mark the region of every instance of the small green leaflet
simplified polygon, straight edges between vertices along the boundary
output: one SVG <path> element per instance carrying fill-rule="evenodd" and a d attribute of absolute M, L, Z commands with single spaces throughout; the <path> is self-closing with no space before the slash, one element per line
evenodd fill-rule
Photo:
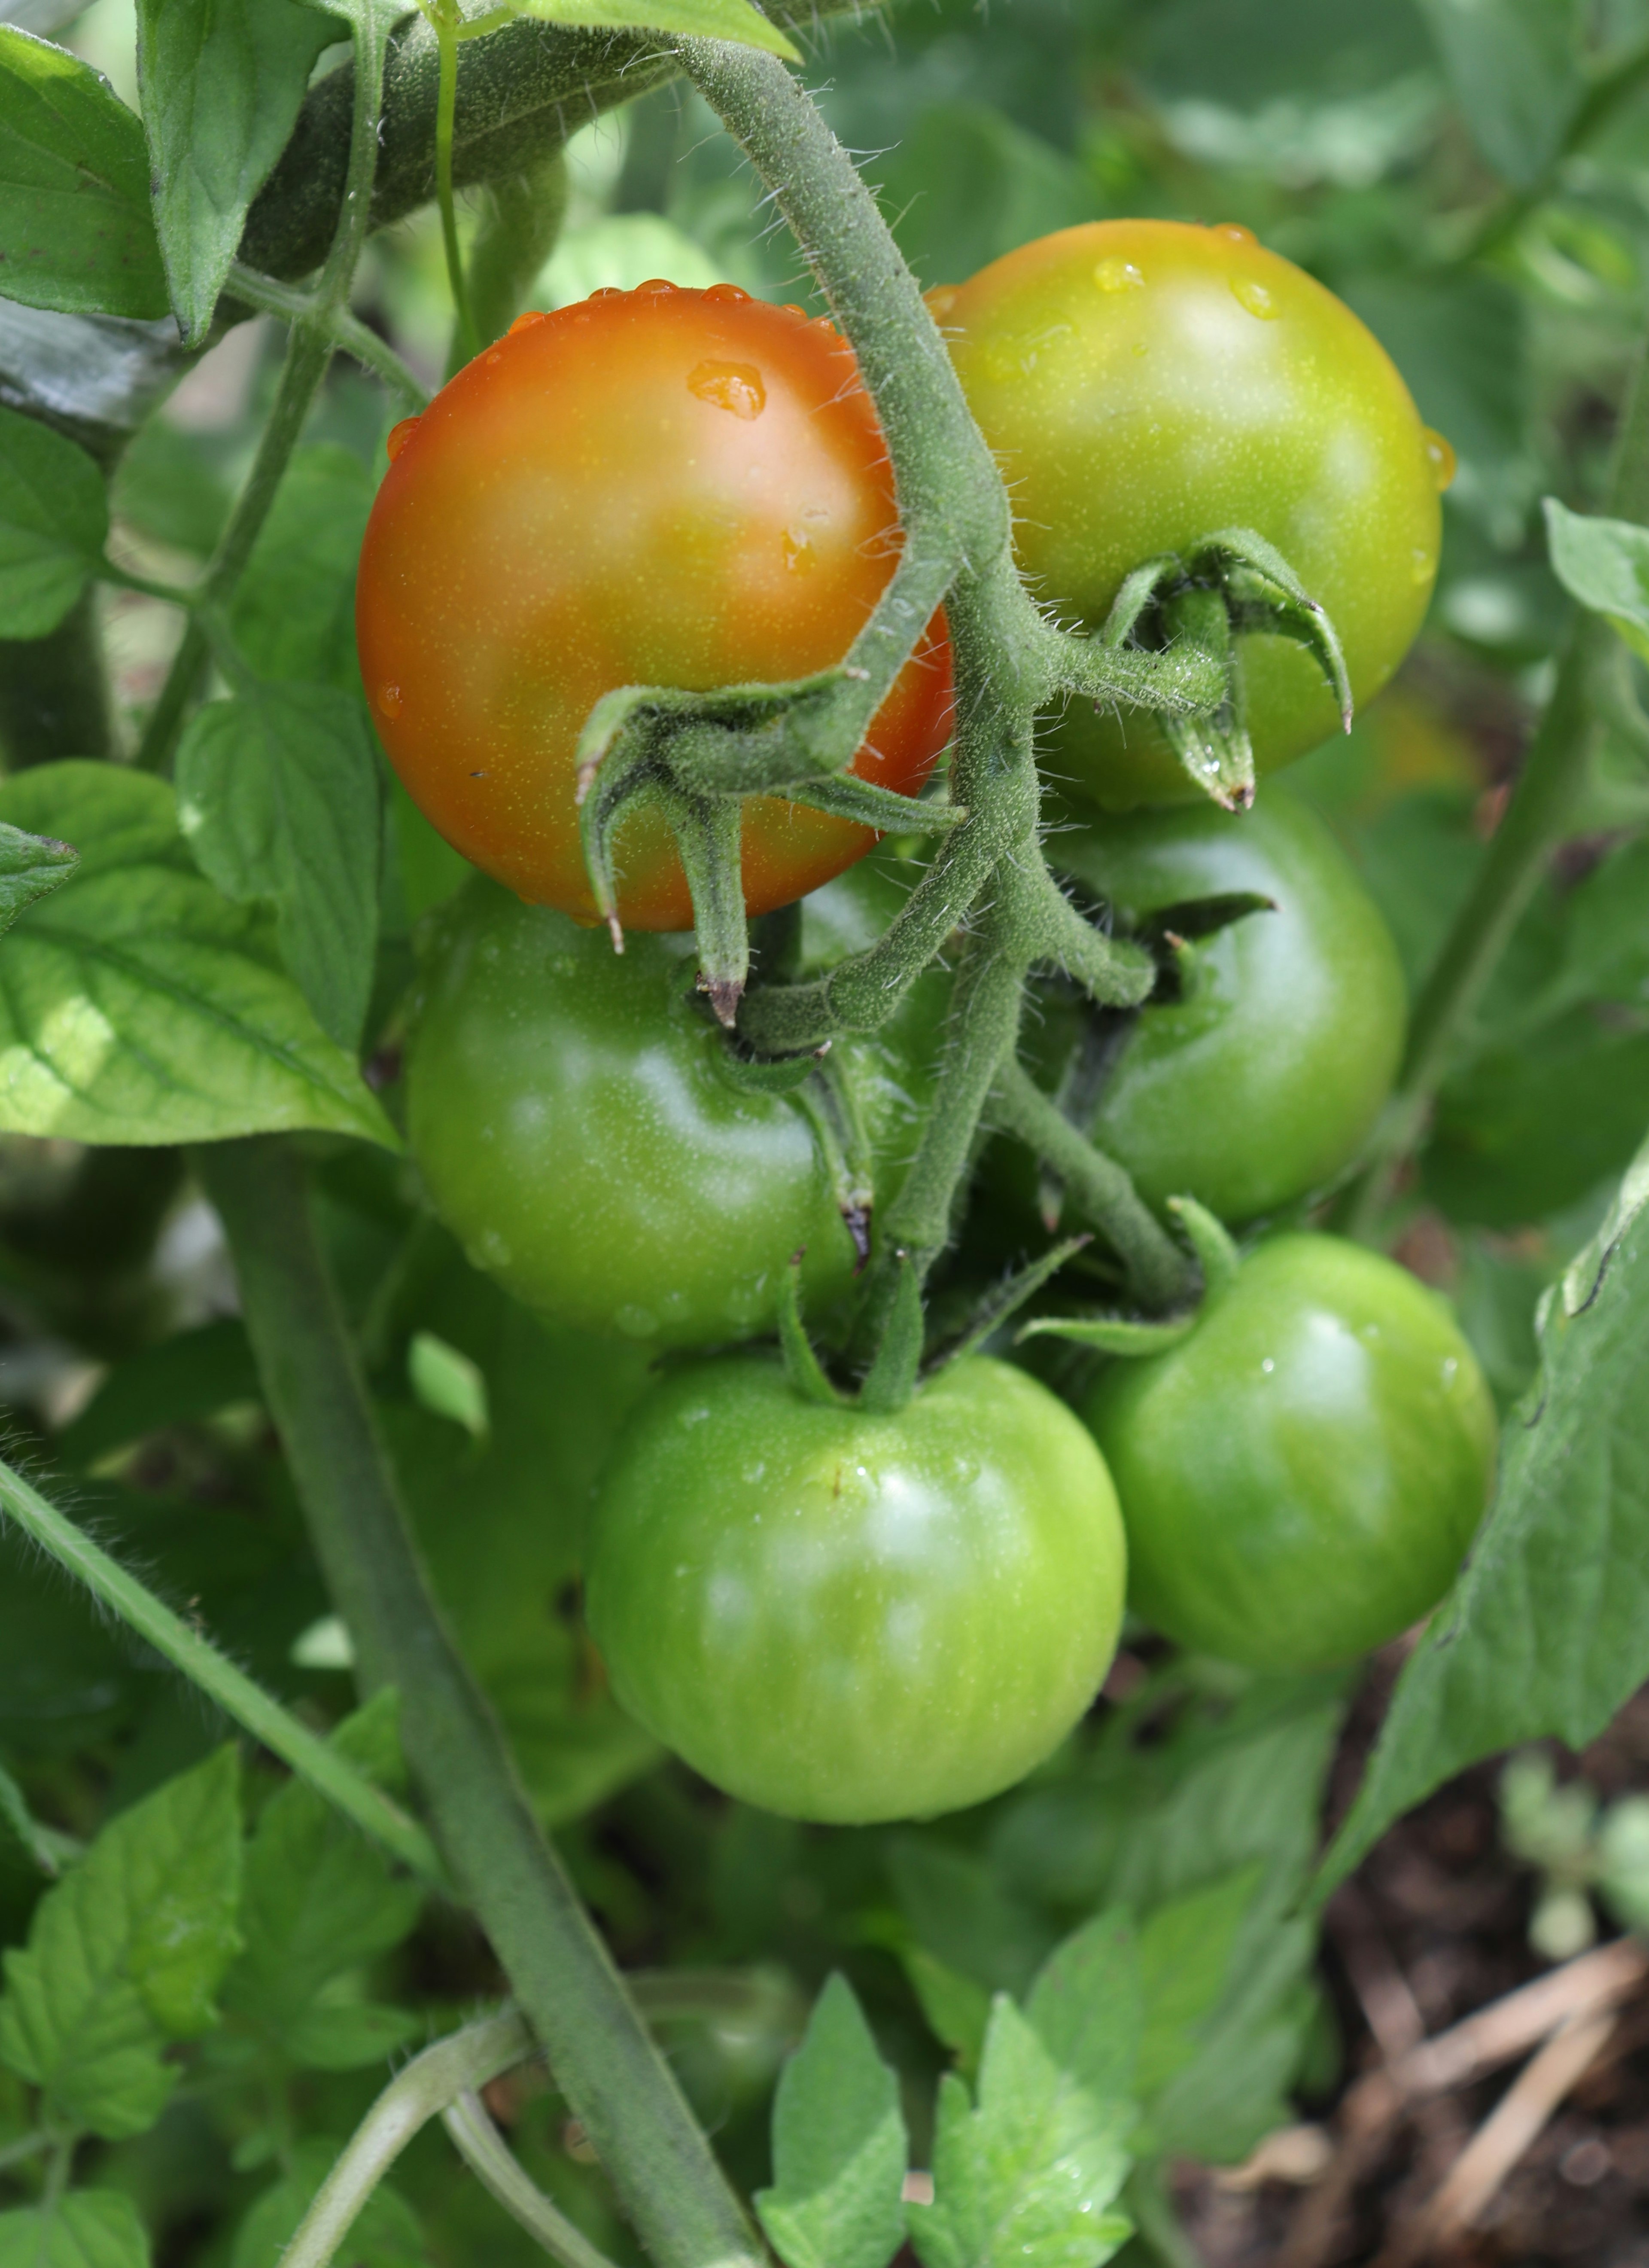
<path fill-rule="evenodd" d="M 427 1410 L 463 1427 L 476 1441 L 484 1442 L 490 1428 L 486 1379 L 479 1366 L 436 1334 L 426 1330 L 415 1333 L 408 1351 L 408 1378 L 417 1400 Z"/>
<path fill-rule="evenodd" d="M 1145 2015 L 1138 1942 L 1126 1913 L 1112 1909 L 1093 1917 L 1059 1945 L 1040 1971 L 1025 2006 L 1028 2021 L 1061 2068 L 1078 2080 L 1100 2102 L 1124 2102 L 1133 2095 Z"/>
<path fill-rule="evenodd" d="M 764 2230 L 788 2268 L 885 2268 L 904 2238 L 902 2184 L 907 2164 L 907 2140 L 895 2074 L 880 2058 L 857 1999 L 843 1977 L 833 1975 L 814 2006 L 801 2047 L 784 2066 L 773 2110 L 775 2183 L 754 2199 Z"/>
<path fill-rule="evenodd" d="M 11 26 L 0 26 L 0 295 L 46 309 L 158 320 L 170 310 L 150 204 L 149 158 L 140 120 L 117 99 L 103 76 L 61 48 Z"/>
<path fill-rule="evenodd" d="M 138 0 L 137 59 L 144 116 L 152 159 L 155 217 L 173 302 L 187 346 L 202 344 L 254 198 L 291 136 L 314 62 L 335 35 L 320 16 L 291 0 Z"/>
<path fill-rule="evenodd" d="M 1579 604 L 1606 619 L 1638 657 L 1649 661 L 1649 529 L 1628 521 L 1572 513 L 1553 497 L 1544 499 L 1550 557 L 1557 578 Z"/>
<path fill-rule="evenodd" d="M 0 823 L 0 935 L 4 934 L 31 903 L 52 892 L 70 878 L 78 862 L 78 852 L 66 843 L 25 833 L 16 828 Z"/>
<path fill-rule="evenodd" d="M 674 37 L 703 38 L 749 45 L 796 63 L 802 58 L 792 41 L 747 0 L 523 0 L 519 12 L 574 28 L 600 27 L 655 31 Z"/>
<path fill-rule="evenodd" d="M 224 2004 L 249 2020 L 297 2063 L 313 2068 L 348 2069 L 379 2062 L 409 2037 L 409 2021 L 401 2012 L 329 1993 L 344 1974 L 400 1944 L 415 1925 L 423 1897 L 417 1885 L 396 1879 L 378 1850 L 305 1783 L 292 1779 L 266 1804 L 247 1852 L 241 1917 L 245 1949 L 223 1984 Z M 394 1789 L 405 1778 L 395 1730 L 395 1696 L 386 1690 L 337 1729 L 332 1743 L 380 1785 Z"/>
<path fill-rule="evenodd" d="M 217 2022 L 216 1990 L 239 1943 L 235 1926 L 241 1865 L 238 1757 L 230 1746 L 116 1818 L 100 1833 L 87 1856 L 36 1907 L 26 1948 L 5 1955 L 6 1993 L 0 2004 L 0 2060 L 41 2089 L 48 2117 L 114 2140 L 144 2132 L 160 2115 L 178 2074 L 161 2057 L 166 2041 L 196 2036 Z"/>
<path fill-rule="evenodd" d="M 176 773 L 178 821 L 202 873 L 227 897 L 239 903 L 274 902 L 282 957 L 326 1033 L 343 1049 L 358 1042 L 372 976 L 383 828 L 378 762 L 361 702 L 327 686 L 295 682 L 272 685 L 207 704 L 191 718 L 177 754 Z"/>
<path fill-rule="evenodd" d="M 1594 1739 L 1649 1673 L 1649 1395 L 1644 1392 L 1643 1350 L 1649 1328 L 1649 1144 L 1630 1167 L 1608 1220 L 1542 1300 L 1538 1324 L 1542 1371 L 1502 1432 L 1502 1470 L 1491 1510 L 1461 1573 L 1402 1674 L 1361 1789 L 1314 1886 L 1322 1896 L 1346 1876 L 1391 1822 L 1473 1761 L 1521 1742 L 1555 1735 L 1577 1750 Z"/>
<path fill-rule="evenodd" d="M 26 640 L 46 636 L 69 613 L 99 563 L 109 527 L 104 478 L 85 450 L 34 418 L 0 407 L 0 637 Z"/>
<path fill-rule="evenodd" d="M 217 1139 L 257 1131 L 322 1128 L 399 1147 L 396 1137 L 350 1057 L 325 1035 L 280 962 L 269 917 L 230 905 L 195 870 L 178 829 L 172 789 L 151 777 L 106 763 L 74 760 L 35 767 L 0 784 L 0 822 L 75 842 L 81 864 L 63 887 L 23 913 L 4 944 L 7 984 L 0 999 L 0 1130 L 103 1143 L 152 1144 Z"/>
<path fill-rule="evenodd" d="M 948 2073 L 941 2083 L 934 2157 L 935 2201 L 907 2209 L 912 2241 L 924 2268 L 1100 2268 L 1132 2234 L 1126 2216 L 1110 2211 L 1130 2166 L 1124 2137 L 1131 2113 L 1123 2103 L 1101 2101 L 1072 2073 L 1061 2068 L 1037 2033 L 1005 1994 L 994 2005 L 980 2070 L 976 2107 L 961 2079 Z"/>
<path fill-rule="evenodd" d="M 147 2236 L 132 2199 L 121 2192 L 94 2189 L 69 2191 L 50 2210 L 31 2209 L 0 2213 L 0 2268 L 148 2268 L 150 2251 Z"/>

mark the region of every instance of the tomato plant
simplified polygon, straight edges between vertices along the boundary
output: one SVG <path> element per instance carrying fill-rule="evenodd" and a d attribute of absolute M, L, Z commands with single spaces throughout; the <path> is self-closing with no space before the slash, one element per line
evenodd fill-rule
<path fill-rule="evenodd" d="M 1213 1288 L 1190 1337 L 1163 1351 L 1108 1368 L 1082 1407 L 1115 1476 L 1129 1536 L 1130 1605 L 1148 1621 L 1184 1644 L 1265 1671 L 1299 1670 L 1346 1660 L 1391 1638 L 1428 1611 L 1451 1582 L 1485 1509 L 1494 1457 L 1494 1409 L 1475 1355 L 1441 1300 L 1388 1260 L 1335 1237 L 1286 1235 L 1262 1244 L 1242 1262 L 1230 1285 Z"/>
<path fill-rule="evenodd" d="M 392 460 L 372 509 L 357 587 L 360 662 L 377 729 L 404 783 L 445 838 L 526 899 L 585 917 L 595 910 L 578 842 L 574 784 L 579 733 L 600 696 L 633 684 L 705 688 L 803 676 L 836 662 L 886 586 L 898 547 L 895 506 L 884 441 L 850 350 L 828 321 L 757 301 L 732 285 L 688 291 L 656 281 L 519 323 L 391 437 Z M 745 813 L 744 886 L 747 910 L 758 914 L 797 898 L 859 858 L 874 838 L 865 828 L 799 806 L 758 800 Z M 919 788 L 949 733 L 950 666 L 942 620 L 937 617 L 874 720 L 855 772 L 909 794 Z M 667 827 L 657 811 L 637 811 L 619 839 L 620 912 L 627 925 L 666 932 L 693 925 L 687 881 Z"/>
<path fill-rule="evenodd" d="M 1306 805 L 1275 789 L 1248 814 L 1226 814 L 1213 807 L 1138 813 L 1064 831 L 1052 846 L 1056 863 L 1134 923 L 1184 902 L 1249 892 L 1272 903 L 1178 949 L 1172 997 L 1144 1009 L 1107 1074 L 1091 1125 L 1095 1143 L 1128 1168 L 1140 1191 L 1155 1204 L 1188 1193 L 1229 1221 L 1253 1219 L 1328 1184 L 1357 1154 L 1387 1096 L 1401 1060 L 1405 1014 L 1403 975 L 1386 922 L 1329 830 Z"/>
<path fill-rule="evenodd" d="M 1090 223 L 1020 247 L 935 302 L 970 403 L 1015 492 L 1018 557 L 1044 601 L 1099 625 L 1130 570 L 1162 554 L 1190 554 L 1218 530 L 1250 526 L 1277 547 L 1337 626 L 1356 700 L 1365 702 L 1386 684 L 1418 630 L 1437 571 L 1440 535 L 1438 494 L 1454 461 L 1447 445 L 1424 429 L 1406 386 L 1380 344 L 1343 302 L 1241 226 L 1130 219 Z M 1053 765 L 1107 808 L 1187 799 L 1196 792 L 1159 733 L 1075 703 L 1051 732 Z M 1335 705 L 1314 659 L 1290 640 L 1249 637 L 1242 661 L 1256 766 L 1285 764 L 1336 729 Z"/>
<path fill-rule="evenodd" d="M 588 1548 L 588 1613 L 615 1689 L 630 1711 L 721 1788 L 790 1817 L 855 1822 L 931 1815 L 976 1802 L 1018 1780 L 1065 1734 L 1092 1700 L 1114 1653 L 1121 1611 L 1125 1557 L 1114 1492 L 1101 1460 L 1073 1415 L 1021 1370 L 980 1357 L 944 1370 L 895 1414 L 810 1403 L 798 1396 L 777 1362 L 754 1354 L 681 1370 L 656 1389 L 627 1432 L 600 1487 Z"/>

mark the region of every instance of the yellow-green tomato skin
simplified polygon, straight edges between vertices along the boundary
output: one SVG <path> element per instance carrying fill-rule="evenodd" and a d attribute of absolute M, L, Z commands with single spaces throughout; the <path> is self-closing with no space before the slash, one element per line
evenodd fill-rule
<path fill-rule="evenodd" d="M 1497 1441 L 1493 1402 L 1471 1351 L 1443 1300 L 1383 1256 L 1330 1236 L 1285 1235 L 1262 1245 L 1244 1260 L 1232 1285 L 1211 1295 L 1191 1336 L 1159 1356 L 1110 1364 L 1082 1407 L 1113 1472 L 1129 1536 L 1130 1607 L 1182 1645 L 1264 1671 L 1303 1671 L 1348 1660 L 1387 1641 L 1427 1613 L 1451 1583 L 1488 1503 Z"/>
<path fill-rule="evenodd" d="M 433 1205 L 475 1263 L 524 1302 L 562 1323 L 663 1346 L 725 1344 L 772 1326 L 779 1281 L 792 1253 L 806 1247 L 806 1296 L 821 1305 L 847 1288 L 856 1257 L 808 1121 L 791 1097 L 740 1091 L 725 1075 L 723 1036 L 681 996 L 691 986 L 691 939 L 631 932 L 619 957 L 605 934 L 478 877 L 432 917 L 421 944 L 421 975 L 405 1064 L 409 1142 Z"/>
<path fill-rule="evenodd" d="M 1067 1734 L 1092 1702 L 1115 1652 L 1125 1582 L 1125 1545 L 1114 1490 L 1094 1443 L 1075 1416 L 1025 1372 L 983 1357 L 942 1371 L 900 1412 L 879 1415 L 800 1400 L 775 1357 L 728 1355 L 666 1377 L 632 1418 L 599 1491 L 586 1556 L 587 1618 L 617 1695 L 628 1711 L 717 1786 L 784 1816 L 844 1824 L 931 1815 L 981 1801 L 1018 1781 Z"/>
<path fill-rule="evenodd" d="M 1357 1153 L 1386 1100 L 1402 1057 L 1407 998 L 1401 961 L 1385 920 L 1325 822 L 1285 788 L 1271 784 L 1248 814 L 1228 814 L 1211 804 L 1121 815 L 1055 834 L 1048 848 L 1057 864 L 1133 921 L 1183 901 L 1234 892 L 1269 897 L 1275 910 L 1253 912 L 1182 954 L 1182 998 L 1145 1009 L 1128 1037 L 1108 1081 L 1093 1133 L 1096 1144 L 1126 1167 L 1151 1204 L 1188 1193 L 1227 1221 L 1255 1219 L 1329 1183 Z"/>
<path fill-rule="evenodd" d="M 1343 301 L 1241 229 L 1121 219 L 1072 227 L 1018 248 L 935 300 L 969 405 L 1002 468 L 1014 506 L 1016 551 L 1034 593 L 1070 619 L 1099 625 L 1129 571 L 1163 553 L 1184 554 L 1226 528 L 1252 527 L 1282 552 L 1338 629 L 1357 703 L 1366 703 L 1390 677 L 1421 624 L 1435 577 L 1440 541 L 1439 466 L 1405 385 L 1382 348 Z M 1149 718 L 1096 713 L 1076 701 L 1048 736 L 1048 768 L 1108 809 L 1190 799 L 1199 794 Z M 1242 644 L 1256 767 L 1273 770 L 1321 741 L 1338 727 L 1336 708 L 1317 665 L 1303 648 L 1274 635 L 1254 636 Z"/>

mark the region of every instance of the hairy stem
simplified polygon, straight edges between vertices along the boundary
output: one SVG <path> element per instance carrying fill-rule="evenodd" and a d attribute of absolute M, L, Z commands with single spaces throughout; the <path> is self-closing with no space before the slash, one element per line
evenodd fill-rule
<path fill-rule="evenodd" d="M 460 367 L 473 358 L 479 347 L 472 316 L 457 225 L 453 184 L 453 141 L 459 54 L 454 6 L 436 4 L 426 11 L 436 33 L 438 58 L 438 87 L 436 127 L 437 193 L 448 282 L 454 313 L 453 362 Z"/>
<path fill-rule="evenodd" d="M 403 1740 L 444 1849 L 624 2207 L 662 2268 L 730 2268 L 757 2257 L 740 2210 L 528 1804 L 492 1713 L 456 1649 L 427 1584 L 311 1215 L 302 1158 L 289 1140 L 269 1136 L 217 1145 L 199 1153 L 202 1176 L 230 1236 L 254 1350 L 335 1602 L 354 1635 L 367 1684 L 394 1683 L 401 1697 Z"/>
<path fill-rule="evenodd" d="M 238 1723 L 386 1850 L 432 1885 L 445 1889 L 451 1886 L 433 1845 L 423 1829 L 328 1745 L 308 1730 L 195 1629 L 173 1613 L 11 1467 L 0 1462 L 0 1512 Z"/>
<path fill-rule="evenodd" d="M 535 2185 L 504 2144 L 475 2091 L 467 2088 L 442 2114 L 444 2124 L 456 2148 L 490 2194 L 563 2268 L 612 2268 L 612 2264 Z"/>

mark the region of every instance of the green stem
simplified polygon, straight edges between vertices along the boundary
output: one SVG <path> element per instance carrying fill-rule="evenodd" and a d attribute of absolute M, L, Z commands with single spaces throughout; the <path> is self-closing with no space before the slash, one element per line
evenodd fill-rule
<path fill-rule="evenodd" d="M 1434 1098 L 1453 1063 L 1460 1039 L 1572 821 L 1584 791 L 1595 733 L 1589 694 L 1594 671 L 1615 635 L 1596 616 L 1584 615 L 1570 630 L 1542 720 L 1504 815 L 1416 1004 L 1402 1072 L 1376 1138 L 1372 1161 L 1342 1211 L 1346 1233 L 1367 1241 L 1375 1235 L 1407 1157 L 1423 1137 Z M 1640 352 L 1623 409 L 1606 511 L 1611 517 L 1649 523 L 1649 356 Z"/>
<path fill-rule="evenodd" d="M 422 1828 L 191 1627 L 176 1616 L 15 1470 L 0 1462 L 0 1512 L 246 1730 L 379 1845 L 434 1887 L 451 1887 L 435 1849 Z"/>
<path fill-rule="evenodd" d="M 502 2139 L 475 2090 L 467 2088 L 441 2115 L 448 2135 L 474 2173 L 494 2198 L 563 2268 L 613 2268 L 613 2264 L 534 2183 Z"/>
<path fill-rule="evenodd" d="M 333 2168 L 281 2257 L 281 2268 L 328 2268 L 360 2213 L 396 2159 L 422 2128 L 469 2088 L 478 2087 L 535 2055 L 537 2044 L 524 2017 L 508 2010 L 440 2040 L 411 2061 L 381 2093 Z"/>
<path fill-rule="evenodd" d="M 430 390 L 395 350 L 346 308 L 334 308 L 328 313 L 313 292 L 277 281 L 237 262 L 232 267 L 227 288 L 237 300 L 289 322 L 323 322 L 329 329 L 334 345 L 373 373 L 415 413 L 428 406 Z"/>
<path fill-rule="evenodd" d="M 470 307 L 458 232 L 453 186 L 453 144 L 458 64 L 455 11 L 438 3 L 423 11 L 435 31 L 438 48 L 439 75 L 436 129 L 437 189 L 448 279 L 454 312 L 453 361 L 459 367 L 474 358 L 479 348 Z"/>
<path fill-rule="evenodd" d="M 368 1686 L 393 1683 L 401 1695 L 403 1738 L 444 1848 L 624 2207 L 661 2268 L 729 2268 L 758 2257 L 740 2207 L 532 1811 L 490 1710 L 456 1651 L 426 1582 L 311 1215 L 301 1155 L 287 1140 L 269 1137 L 221 1144 L 198 1154 L 202 1177 L 229 1233 L 254 1348 L 334 1601 L 354 1635 Z"/>
<path fill-rule="evenodd" d="M 55 2146 L 56 2138 L 46 2130 L 39 2130 L 0 2149 L 0 2172 Z"/>

